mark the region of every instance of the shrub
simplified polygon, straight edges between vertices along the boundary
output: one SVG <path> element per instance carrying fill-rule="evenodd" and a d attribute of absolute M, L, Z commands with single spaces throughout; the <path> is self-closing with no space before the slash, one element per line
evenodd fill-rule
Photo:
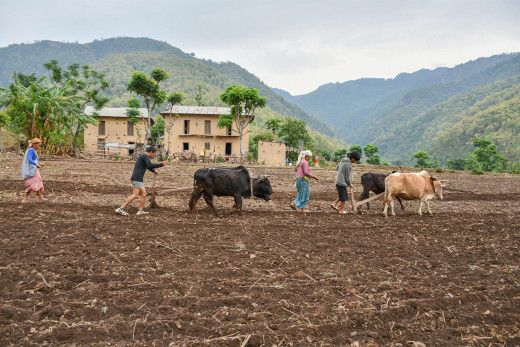
<path fill-rule="evenodd" d="M 319 159 L 318 161 L 318 165 L 319 163 L 320 167 L 324 167 L 329 166 L 329 162 L 328 161 L 323 159 Z"/>
<path fill-rule="evenodd" d="M 440 167 L 437 167 L 435 170 L 436 173 L 442 173 L 443 171 L 444 170 Z"/>
<path fill-rule="evenodd" d="M 478 168 L 476 168 L 472 170 L 472 174 L 475 175 L 483 175 L 483 171 Z"/>
<path fill-rule="evenodd" d="M 217 163 L 224 163 L 225 161 L 226 160 L 222 157 L 217 157 L 216 160 Z"/>

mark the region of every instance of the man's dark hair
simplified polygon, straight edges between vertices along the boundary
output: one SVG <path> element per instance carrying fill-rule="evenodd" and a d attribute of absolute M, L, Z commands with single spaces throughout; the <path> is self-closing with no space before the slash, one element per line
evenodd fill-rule
<path fill-rule="evenodd" d="M 145 152 L 149 153 L 150 152 L 156 153 L 156 148 L 153 146 L 148 146 L 145 150 Z"/>
<path fill-rule="evenodd" d="M 360 155 L 357 151 L 353 151 L 351 152 L 346 156 L 349 158 L 353 158 L 357 161 L 361 160 L 360 159 Z"/>

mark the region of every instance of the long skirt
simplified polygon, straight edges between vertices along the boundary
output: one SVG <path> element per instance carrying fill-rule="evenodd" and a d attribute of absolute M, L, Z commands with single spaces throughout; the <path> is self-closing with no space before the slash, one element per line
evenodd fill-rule
<path fill-rule="evenodd" d="M 25 191 L 26 193 L 33 192 L 39 192 L 37 191 L 43 192 L 44 188 L 39 169 L 38 169 L 35 175 L 31 178 L 25 180 L 25 187 L 26 187 Z"/>
<path fill-rule="evenodd" d="M 296 206 L 297 207 L 301 209 L 305 207 L 309 199 L 310 194 L 309 187 L 309 180 L 306 179 L 302 177 L 297 177 L 296 180 L 297 197 L 294 201 Z"/>

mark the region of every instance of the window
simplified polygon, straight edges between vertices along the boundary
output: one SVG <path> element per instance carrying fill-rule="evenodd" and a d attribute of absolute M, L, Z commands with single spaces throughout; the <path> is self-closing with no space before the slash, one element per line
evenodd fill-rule
<path fill-rule="evenodd" d="M 205 126 L 204 129 L 204 134 L 207 135 L 211 135 L 211 122 L 210 120 L 206 120 L 204 126 Z"/>
<path fill-rule="evenodd" d="M 210 144 L 211 143 L 207 142 L 205 144 L 205 150 L 210 150 Z"/>
<path fill-rule="evenodd" d="M 232 135 L 232 127 L 230 126 L 228 126 L 227 131 L 227 133 L 225 133 L 229 136 Z"/>
<path fill-rule="evenodd" d="M 133 149 L 129 149 L 129 155 L 130 155 L 134 154 L 135 150 Z M 133 142 L 129 142 L 129 144 L 136 144 Z"/>
<path fill-rule="evenodd" d="M 185 151 L 189 151 L 189 143 L 183 143 L 183 150 Z"/>
<path fill-rule="evenodd" d="M 127 136 L 134 136 L 134 123 L 132 122 L 128 122 L 127 125 Z"/>
<path fill-rule="evenodd" d="M 105 121 L 99 121 L 98 130 L 98 135 L 104 136 L 105 134 Z"/>
<path fill-rule="evenodd" d="M 191 121 L 187 120 L 184 120 L 184 134 L 189 134 L 189 122 Z"/>

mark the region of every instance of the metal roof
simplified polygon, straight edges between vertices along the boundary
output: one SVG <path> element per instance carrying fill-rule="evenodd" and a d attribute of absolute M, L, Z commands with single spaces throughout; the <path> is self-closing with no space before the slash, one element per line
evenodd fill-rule
<path fill-rule="evenodd" d="M 105 107 L 98 111 L 95 111 L 94 107 L 92 106 L 87 106 L 85 109 L 85 114 L 90 115 L 92 115 L 94 112 L 97 112 L 98 116 L 103 117 L 112 117 L 127 118 L 126 112 L 128 108 L 119 107 L 121 108 L 113 107 Z M 136 109 L 139 110 L 141 119 L 142 118 L 146 118 L 148 113 L 146 108 L 140 108 Z"/>
<path fill-rule="evenodd" d="M 189 114 L 212 115 L 221 115 L 230 114 L 232 108 L 226 107 L 213 107 L 191 106 L 173 106 L 171 110 L 171 114 Z M 170 108 L 160 112 L 162 114 L 166 114 L 170 113 Z"/>

